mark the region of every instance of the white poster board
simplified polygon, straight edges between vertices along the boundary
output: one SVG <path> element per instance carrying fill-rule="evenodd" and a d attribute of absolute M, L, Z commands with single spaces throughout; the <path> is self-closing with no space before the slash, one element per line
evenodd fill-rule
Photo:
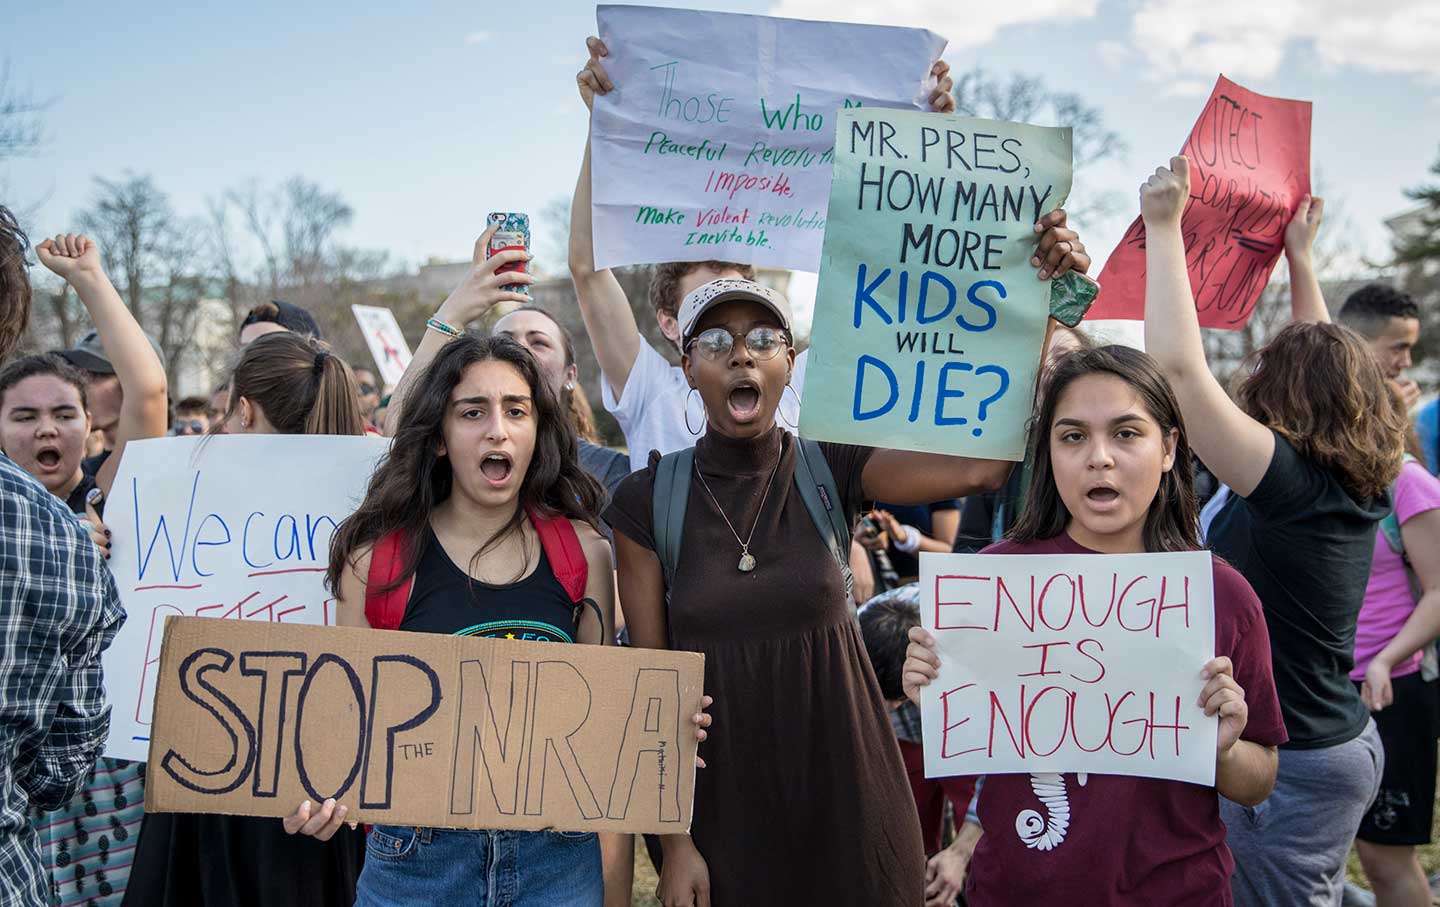
<path fill-rule="evenodd" d="M 387 308 L 352 304 L 351 308 L 385 385 L 393 387 L 399 383 L 400 379 L 411 360 L 412 354 L 392 311 Z"/>
<path fill-rule="evenodd" d="M 591 122 L 593 235 L 597 268 L 612 268 L 628 264 L 715 259 L 818 272 L 827 210 L 837 110 L 855 106 L 926 109 L 934 81 L 929 72 L 947 44 L 944 38 L 926 30 L 635 6 L 600 5 L 597 11 L 599 34 L 610 52 L 603 62 L 616 88 L 595 100 Z"/>
<path fill-rule="evenodd" d="M 941 659 L 940 676 L 921 693 L 926 777 L 1013 772 L 1083 772 L 1170 779 L 1213 786 L 1219 721 L 1196 704 L 1204 685 L 1200 671 L 1214 655 L 1213 574 L 1209 552 L 1119 555 L 921 555 L 921 624 L 936 637 Z"/>
<path fill-rule="evenodd" d="M 282 623 L 335 624 L 335 603 L 323 584 L 334 527 L 359 505 L 378 459 L 388 447 L 388 439 L 362 436 L 221 435 L 208 437 L 155 439 L 128 443 L 104 516 L 113 534 L 110 565 L 128 618 L 104 656 L 105 685 L 113 708 L 106 756 L 143 761 L 148 757 L 149 731 L 164 619 L 170 615 L 202 616 Z"/>

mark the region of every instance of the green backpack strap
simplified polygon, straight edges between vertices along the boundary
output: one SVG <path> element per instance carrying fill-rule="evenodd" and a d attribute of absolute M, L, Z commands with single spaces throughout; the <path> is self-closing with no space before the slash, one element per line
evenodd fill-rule
<path fill-rule="evenodd" d="M 850 570 L 848 544 L 851 532 L 844 515 L 843 503 L 833 476 L 818 444 L 812 440 L 797 439 L 799 445 L 794 481 L 813 523 L 832 554 L 844 578 L 847 595 L 853 588 L 853 576 Z M 694 449 L 690 448 L 662 456 L 657 464 L 652 504 L 656 553 L 662 567 L 668 603 L 677 571 L 694 461 Z"/>
<path fill-rule="evenodd" d="M 1408 569 L 1409 561 L 1406 553 L 1397 512 L 1394 507 L 1394 502 L 1398 477 L 1396 482 L 1392 482 L 1389 489 L 1392 502 L 1392 507 L 1388 514 L 1380 521 L 1379 527 L 1392 551 L 1403 558 Z M 1404 453 L 1403 463 L 1417 462 L 1416 458 L 1408 453 Z"/>
<path fill-rule="evenodd" d="M 677 569 L 693 468 L 694 448 L 688 448 L 662 456 L 657 465 L 652 500 L 652 507 L 656 553 L 662 567 L 665 583 L 667 604 Z"/>
<path fill-rule="evenodd" d="M 817 530 L 831 552 L 843 576 L 847 595 L 853 590 L 853 576 L 849 564 L 849 545 L 851 530 L 844 515 L 843 502 L 832 473 L 818 443 L 812 440 L 796 437 L 799 446 L 794 477 L 796 486 Z"/>

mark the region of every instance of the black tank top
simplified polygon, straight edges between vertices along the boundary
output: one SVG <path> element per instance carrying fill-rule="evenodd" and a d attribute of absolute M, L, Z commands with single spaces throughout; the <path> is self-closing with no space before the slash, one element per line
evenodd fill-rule
<path fill-rule="evenodd" d="M 404 616 L 399 626 L 401 630 L 506 639 L 572 643 L 576 617 L 573 602 L 555 576 L 542 547 L 538 564 L 529 576 L 513 584 L 498 586 L 478 582 L 453 562 L 431 529 L 427 529 L 426 541 Z"/>

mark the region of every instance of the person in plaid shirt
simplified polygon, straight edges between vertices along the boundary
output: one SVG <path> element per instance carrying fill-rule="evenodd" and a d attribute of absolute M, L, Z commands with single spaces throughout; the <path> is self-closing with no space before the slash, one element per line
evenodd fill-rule
<path fill-rule="evenodd" d="M 0 455 L 0 907 L 46 907 L 49 903 L 48 883 L 28 811 L 31 806 L 54 809 L 75 794 L 100 755 L 108 733 L 110 709 L 105 700 L 100 656 L 124 620 L 116 588 L 100 552 L 64 504 L 6 457 Z M 0 205 L 0 360 L 13 350 L 28 319 L 30 296 L 26 257 L 28 243 L 9 210 Z"/>

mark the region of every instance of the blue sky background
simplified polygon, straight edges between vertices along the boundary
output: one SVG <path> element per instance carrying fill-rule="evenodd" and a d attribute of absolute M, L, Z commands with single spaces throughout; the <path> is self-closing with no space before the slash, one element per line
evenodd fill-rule
<path fill-rule="evenodd" d="M 0 165 L 0 199 L 28 212 L 27 226 L 40 234 L 64 230 L 93 192 L 92 176 L 119 177 L 126 169 L 152 175 L 180 213 L 202 216 L 206 199 L 253 179 L 272 184 L 298 173 L 342 194 L 356 212 L 345 243 L 389 252 L 399 264 L 465 257 L 489 210 L 539 211 L 572 190 L 588 123 L 573 84 L 595 21 L 593 4 L 556 0 L 524 4 L 257 2 L 241 5 L 178 3 L 70 4 L 57 17 L 49 6 L 14 4 L 6 12 L 0 47 L 14 81 L 53 101 L 45 116 L 47 141 L 36 156 Z M 1202 5 L 1165 0 L 1034 0 L 1024 5 L 922 0 L 781 0 L 780 12 L 866 21 L 882 10 L 890 24 L 926 25 L 952 39 L 946 57 L 957 71 L 977 64 L 1000 73 L 1025 72 L 1086 97 L 1130 146 L 1124 159 L 1084 172 L 1078 182 L 1123 193 L 1128 206 L 1145 174 L 1179 148 L 1219 69 L 1254 91 L 1315 101 L 1312 161 L 1321 186 L 1348 216 L 1354 241 L 1375 258 L 1386 252 L 1382 218 L 1410 207 L 1401 190 L 1422 180 L 1440 145 L 1439 4 L 1403 1 L 1364 3 L 1214 0 Z M 1097 259 L 1110 251 L 1133 212 L 1080 227 Z M 778 10 L 773 1 L 712 3 L 674 5 L 764 13 Z"/>

